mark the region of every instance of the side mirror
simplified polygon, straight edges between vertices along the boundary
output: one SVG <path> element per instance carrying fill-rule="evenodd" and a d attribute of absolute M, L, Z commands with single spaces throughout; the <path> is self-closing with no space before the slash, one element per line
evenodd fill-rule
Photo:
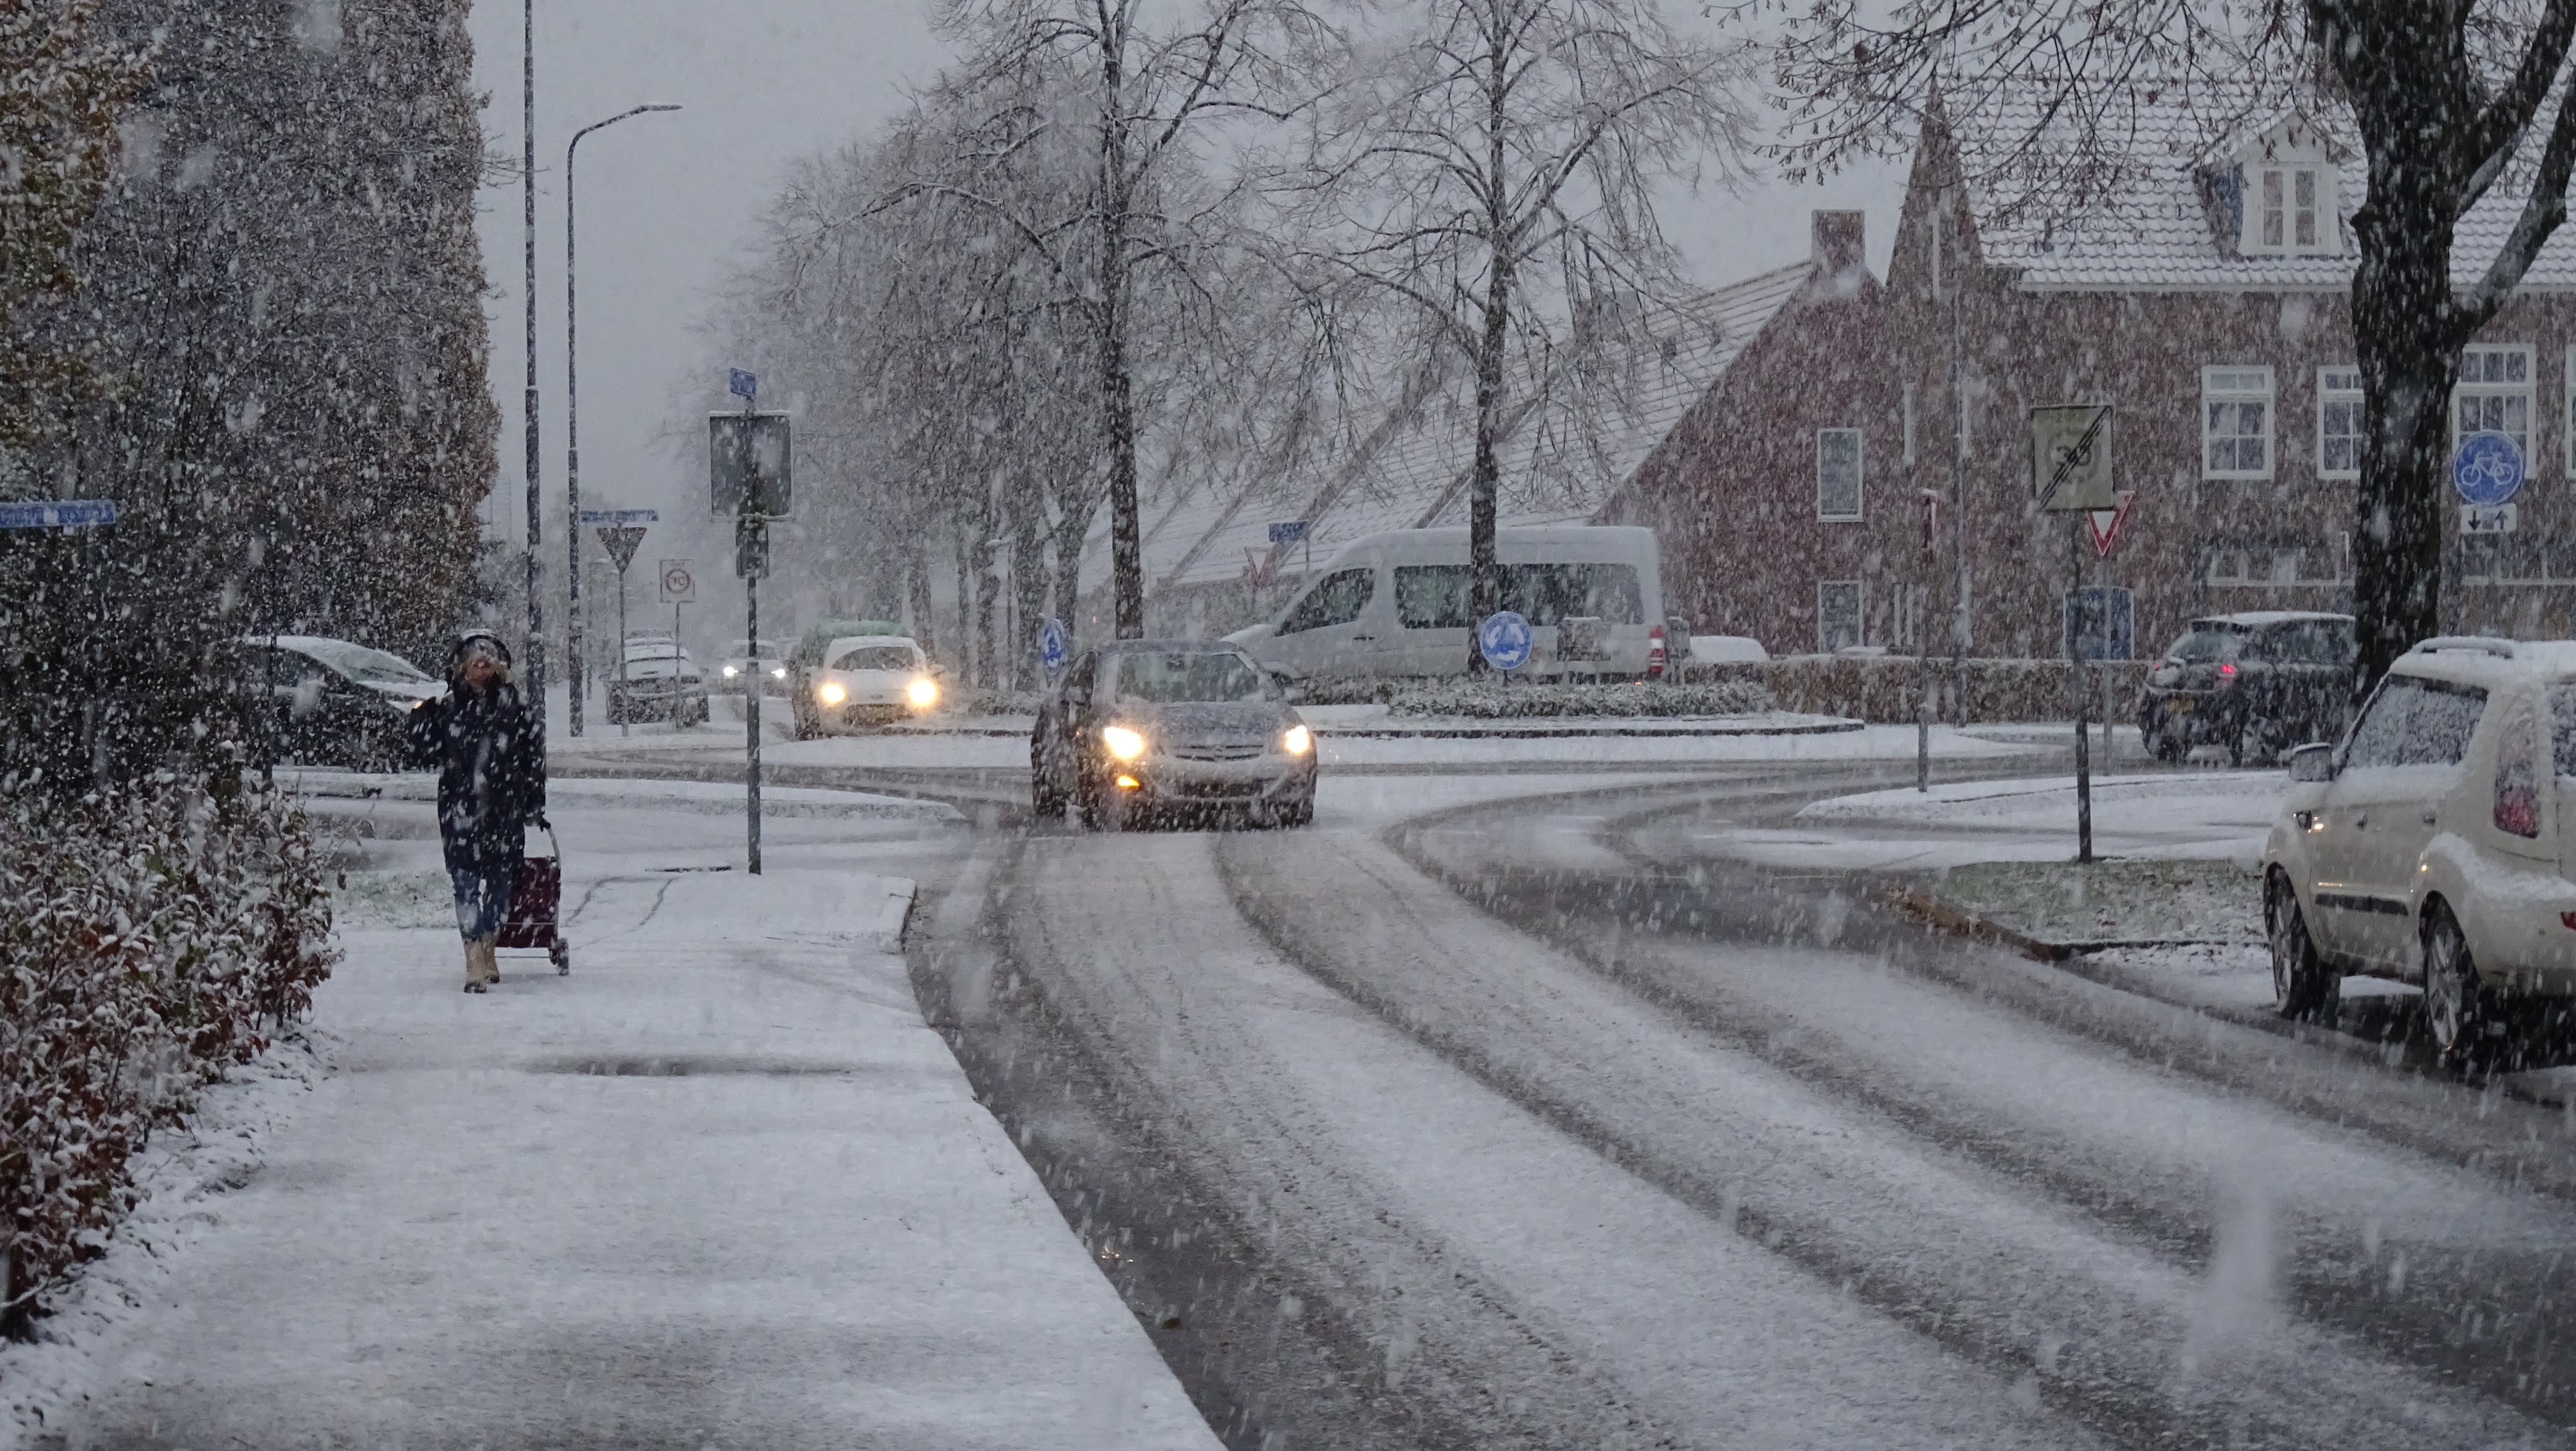
<path fill-rule="evenodd" d="M 2290 778 L 2295 782 L 2323 782 L 2333 780 L 2335 773 L 2333 754 L 2334 746 L 2326 743 L 2309 743 L 2296 748 L 2290 757 L 2289 770 Z"/>

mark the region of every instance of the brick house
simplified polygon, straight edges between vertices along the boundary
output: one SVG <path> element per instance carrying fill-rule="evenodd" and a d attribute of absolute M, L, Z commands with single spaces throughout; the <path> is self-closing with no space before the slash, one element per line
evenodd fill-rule
<path fill-rule="evenodd" d="M 1781 654 L 1859 643 L 1949 651 L 1962 581 L 1968 654 L 2043 657 L 2059 651 L 2062 591 L 2103 578 L 2134 590 L 2138 653 L 2157 653 L 2193 614 L 2252 609 L 2348 607 L 2361 408 L 2350 321 L 2351 215 L 2363 197 L 2358 152 L 2331 109 L 2270 115 L 2211 146 L 2181 109 L 2141 103 L 2136 155 L 2102 204 L 2078 217 L 2005 209 L 1953 177 L 1992 175 L 2004 161 L 1979 149 L 2034 128 L 2034 117 L 2004 109 L 1953 128 L 1935 113 L 1914 157 L 1886 283 L 1781 322 L 1807 335 L 1757 342 L 1621 493 L 1619 512 L 1667 521 L 1666 566 L 1686 580 L 1675 607 L 1703 631 L 1755 634 Z M 2522 635 L 2576 633 L 2576 506 L 2568 498 L 2576 473 L 2576 241 L 2561 233 L 2465 357 L 2454 427 L 2501 429 L 2522 441 L 2529 469 L 2513 533 L 2462 537 L 2452 508 L 2445 554 L 2445 628 L 2495 628 Z M 2041 514 L 2033 501 L 2027 415 L 2034 405 L 2112 403 L 2117 486 L 2137 496 L 2121 542 L 2102 576 L 2077 542 L 2078 516 Z M 2521 202 L 2498 187 L 2463 224 L 2454 269 L 2465 287 L 2492 256 Z M 1859 488 L 1847 486 L 1842 459 L 1857 455 Z"/>

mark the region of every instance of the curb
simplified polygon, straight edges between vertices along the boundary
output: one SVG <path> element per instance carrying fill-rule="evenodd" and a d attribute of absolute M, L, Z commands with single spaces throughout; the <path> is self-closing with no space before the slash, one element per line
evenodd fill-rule
<path fill-rule="evenodd" d="M 1891 889 L 1889 894 L 1895 905 L 1922 918 L 1941 931 L 2007 946 L 2037 961 L 2057 962 L 2108 949 L 2205 945 L 2240 945 L 2237 939 L 2164 938 L 2083 940 L 2071 942 L 2055 942 L 2033 937 L 1994 920 L 1959 907 L 1929 890 L 1911 886 Z"/>

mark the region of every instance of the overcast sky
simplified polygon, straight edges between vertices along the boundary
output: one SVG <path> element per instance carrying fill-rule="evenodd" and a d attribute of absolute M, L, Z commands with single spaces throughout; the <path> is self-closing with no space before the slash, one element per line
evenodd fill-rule
<path fill-rule="evenodd" d="M 579 175 L 582 498 L 586 507 L 703 508 L 704 465 L 678 425 L 726 401 L 719 361 L 707 357 L 700 325 L 788 163 L 875 131 L 947 60 L 948 45 L 930 32 L 924 0 L 535 0 L 539 185 L 537 239 L 538 351 L 546 546 L 560 550 L 565 472 L 564 146 L 579 127 L 642 103 L 679 103 L 681 113 L 635 117 L 582 142 Z M 1884 168 L 1819 187 L 1772 184 L 1743 195 L 1674 196 L 1663 215 L 1702 283 L 1718 284 L 1795 260 L 1806 252 L 1808 211 L 1821 206 L 1867 209 L 1873 265 L 1883 276 L 1902 175 Z M 522 203 L 515 175 L 485 189 L 480 224 L 491 294 L 492 386 L 503 420 L 500 484 L 491 513 L 503 538 L 524 534 Z M 490 96 L 484 126 L 495 150 L 514 163 L 520 153 L 521 2 L 481 0 L 471 12 L 479 88 Z"/>

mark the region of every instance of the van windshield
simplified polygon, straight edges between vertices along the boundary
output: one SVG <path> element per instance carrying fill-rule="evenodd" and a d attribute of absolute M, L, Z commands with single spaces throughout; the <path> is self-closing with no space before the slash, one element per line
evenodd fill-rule
<path fill-rule="evenodd" d="M 1609 624 L 1637 624 L 1643 621 L 1642 589 L 1633 565 L 1601 563 L 1537 563 L 1502 565 L 1501 608 L 1521 614 L 1533 626 L 1557 625 L 1567 618 L 1598 618 Z M 1407 628 L 1463 628 L 1473 625 L 1471 570 L 1468 565 L 1399 566 L 1394 570 L 1397 611 L 1400 624 Z"/>

